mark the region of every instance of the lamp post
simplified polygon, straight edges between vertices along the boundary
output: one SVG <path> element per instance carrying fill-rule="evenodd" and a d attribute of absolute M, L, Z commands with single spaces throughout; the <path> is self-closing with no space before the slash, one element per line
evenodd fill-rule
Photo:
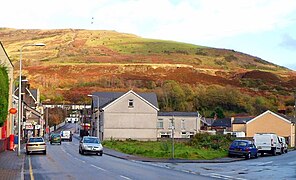
<path fill-rule="evenodd" d="M 96 95 L 88 95 L 89 97 L 93 97 L 97 98 L 97 116 L 94 117 L 98 117 L 97 118 L 95 122 L 97 130 L 96 128 L 96 136 L 100 138 L 101 141 L 102 139 L 102 134 L 100 133 L 101 131 L 101 124 L 99 123 L 100 121 L 99 112 L 100 114 L 99 107 L 99 97 Z"/>
<path fill-rule="evenodd" d="M 21 94 L 22 80 L 21 75 L 22 77 L 22 50 L 24 47 L 31 46 L 45 46 L 45 44 L 41 43 L 38 43 L 34 44 L 25 44 L 22 46 L 21 46 L 20 50 L 20 54 L 19 71 L 19 85 L 18 102 L 18 149 L 17 153 L 19 157 L 20 155 L 20 142 L 21 130 L 20 126 L 22 115 L 22 110 L 21 106 L 22 106 Z"/>

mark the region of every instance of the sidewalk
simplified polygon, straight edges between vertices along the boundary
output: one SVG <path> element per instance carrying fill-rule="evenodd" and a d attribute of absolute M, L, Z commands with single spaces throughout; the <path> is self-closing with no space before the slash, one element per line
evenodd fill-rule
<path fill-rule="evenodd" d="M 23 179 L 23 168 L 25 156 L 25 154 L 21 152 L 21 156 L 17 156 L 17 152 L 15 151 L 5 151 L 0 153 L 0 180 L 16 180 Z"/>

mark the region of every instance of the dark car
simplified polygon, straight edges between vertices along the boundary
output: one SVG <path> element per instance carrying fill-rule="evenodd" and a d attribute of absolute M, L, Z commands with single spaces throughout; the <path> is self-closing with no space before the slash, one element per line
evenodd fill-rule
<path fill-rule="evenodd" d="M 51 134 L 50 137 L 50 144 L 57 143 L 61 144 L 62 139 L 61 141 L 61 135 L 59 134 Z"/>
<path fill-rule="evenodd" d="M 256 158 L 258 157 L 257 152 L 258 154 L 258 150 L 252 141 L 246 140 L 234 140 L 230 146 L 228 152 L 229 157 L 240 156 L 246 157 L 244 158 L 246 159 L 250 159 L 252 157 Z"/>

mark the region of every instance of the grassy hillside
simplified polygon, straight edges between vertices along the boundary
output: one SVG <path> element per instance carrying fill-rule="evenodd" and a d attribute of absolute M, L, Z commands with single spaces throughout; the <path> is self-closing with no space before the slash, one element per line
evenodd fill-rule
<path fill-rule="evenodd" d="M 10 58 L 15 64 L 17 74 L 20 47 L 25 44 L 41 42 L 46 44 L 46 47 L 27 47 L 23 49 L 23 73 L 28 76 L 32 86 L 41 90 L 43 100 L 59 102 L 89 102 L 88 94 L 95 91 L 125 91 L 132 89 L 139 91 L 153 91 L 157 93 L 162 110 L 199 110 L 210 111 L 215 104 L 203 108 L 197 101 L 202 89 L 207 89 L 217 85 L 214 89 L 224 90 L 229 88 L 249 97 L 252 101 L 237 112 L 256 113 L 251 107 L 258 99 L 263 98 L 263 104 L 270 104 L 263 107 L 276 109 L 283 106 L 290 108 L 293 89 L 296 85 L 296 77 L 295 72 L 256 57 L 232 50 L 213 48 L 177 42 L 142 38 L 136 35 L 107 31 L 76 30 L 72 29 L 58 30 L 21 30 L 2 28 L 0 32 L 1 40 Z M 227 111 L 233 111 L 230 106 Z M 166 86 L 172 87 L 166 90 Z M 234 106 L 243 106 L 237 104 Z"/>

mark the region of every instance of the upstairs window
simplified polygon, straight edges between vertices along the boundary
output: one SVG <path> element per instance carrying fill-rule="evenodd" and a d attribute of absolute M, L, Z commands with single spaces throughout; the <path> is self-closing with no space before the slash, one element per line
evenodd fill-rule
<path fill-rule="evenodd" d="M 163 129 L 163 119 L 158 119 L 157 126 L 158 129 Z"/>
<path fill-rule="evenodd" d="M 181 129 L 184 130 L 185 128 L 185 120 L 181 120 Z"/>
<path fill-rule="evenodd" d="M 128 106 L 128 108 L 133 108 L 134 106 L 134 100 L 133 99 L 129 99 Z"/>

